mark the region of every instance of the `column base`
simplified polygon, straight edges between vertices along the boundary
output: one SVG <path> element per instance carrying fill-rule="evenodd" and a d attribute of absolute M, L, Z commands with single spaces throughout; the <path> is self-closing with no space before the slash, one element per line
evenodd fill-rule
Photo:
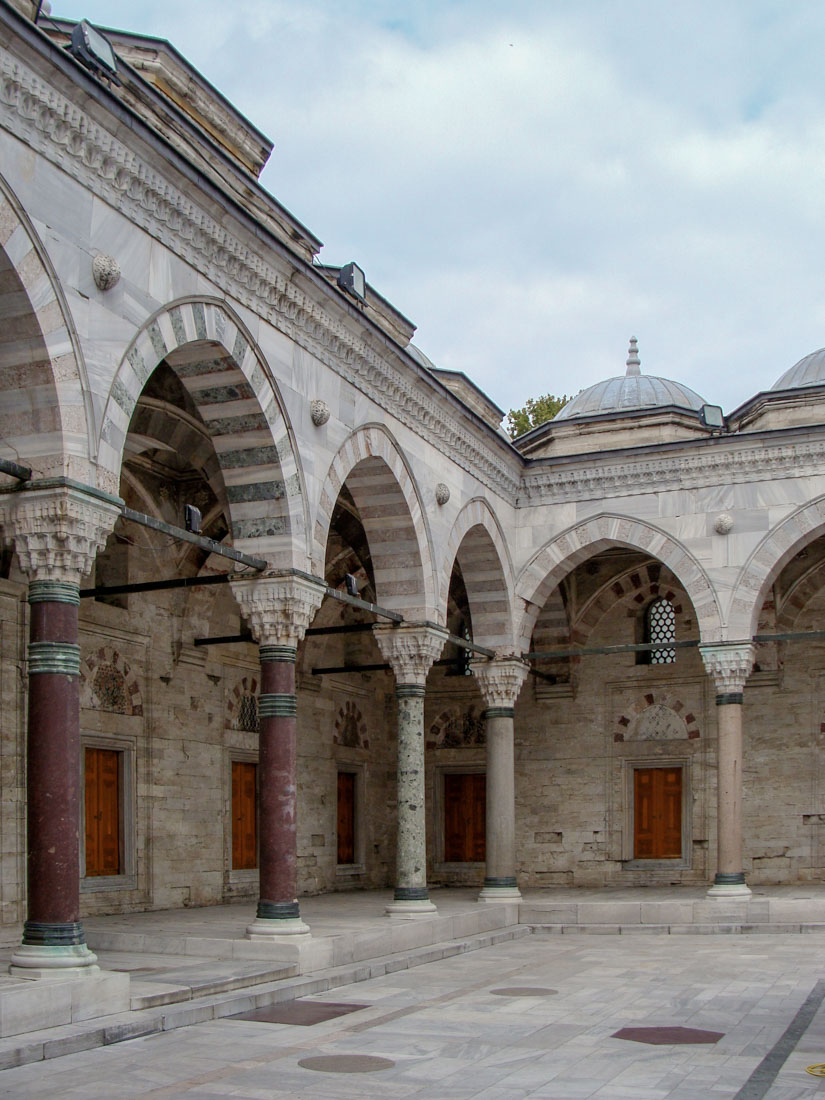
<path fill-rule="evenodd" d="M 386 906 L 385 912 L 387 916 L 396 919 L 408 919 L 430 918 L 437 914 L 437 907 L 427 898 L 422 899 L 395 899 Z"/>
<path fill-rule="evenodd" d="M 486 879 L 477 900 L 481 903 L 495 903 L 518 902 L 523 898 L 514 879 Z"/>
<path fill-rule="evenodd" d="M 277 937 L 289 937 L 290 941 L 298 939 L 310 939 L 311 931 L 308 925 L 299 916 L 291 918 L 268 918 L 256 917 L 252 924 L 246 928 L 246 937 L 251 940 L 260 941 L 270 941 Z"/>
<path fill-rule="evenodd" d="M 717 872 L 713 885 L 709 888 L 707 896 L 711 898 L 740 898 L 747 899 L 752 893 L 745 881 L 744 873 Z"/>
<path fill-rule="evenodd" d="M 84 944 L 49 946 L 38 944 L 23 944 L 17 947 L 12 955 L 9 972 L 12 976 L 31 980 L 44 979 L 62 979 L 98 977 L 101 969 L 96 965 L 98 957 Z"/>

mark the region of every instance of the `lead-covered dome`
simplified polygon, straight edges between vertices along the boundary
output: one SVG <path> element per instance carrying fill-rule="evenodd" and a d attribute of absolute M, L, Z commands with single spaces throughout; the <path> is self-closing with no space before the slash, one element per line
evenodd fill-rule
<path fill-rule="evenodd" d="M 630 341 L 626 374 L 610 378 L 585 389 L 565 405 L 553 419 L 562 420 L 604 414 L 671 406 L 695 410 L 700 409 L 705 403 L 704 399 L 688 387 L 674 381 L 656 376 L 641 374 L 637 340 L 634 336 Z"/>
<path fill-rule="evenodd" d="M 804 357 L 782 375 L 773 386 L 772 390 L 781 390 L 795 388 L 800 388 L 825 384 L 825 347 Z"/>

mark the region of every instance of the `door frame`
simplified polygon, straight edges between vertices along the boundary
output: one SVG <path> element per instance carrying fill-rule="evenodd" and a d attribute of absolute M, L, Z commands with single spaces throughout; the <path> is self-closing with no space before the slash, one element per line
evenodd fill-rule
<path fill-rule="evenodd" d="M 624 812 L 623 845 L 622 860 L 626 869 L 646 870 L 687 869 L 691 868 L 692 846 L 692 806 L 691 757 L 669 757 L 656 756 L 623 760 Z M 656 859 L 635 859 L 634 847 L 635 825 L 634 819 L 635 801 L 635 771 L 643 769 L 681 767 L 682 775 L 681 836 L 682 842 L 682 855 L 678 858 Z"/>
<path fill-rule="evenodd" d="M 136 830 L 135 809 L 136 805 L 135 776 L 136 738 L 124 736 L 113 737 L 102 734 L 81 732 L 80 783 L 80 845 L 81 865 L 80 892 L 93 892 L 117 890 L 134 890 L 137 886 L 136 861 Z M 87 748 L 114 751 L 119 754 L 119 813 L 120 841 L 122 857 L 122 871 L 116 875 L 87 876 L 85 872 L 85 752 Z"/>
<path fill-rule="evenodd" d="M 436 764 L 434 770 L 433 797 L 433 810 L 435 818 L 434 836 L 435 840 L 435 870 L 440 871 L 454 871 L 478 869 L 484 869 L 486 865 L 485 861 L 463 862 L 445 862 L 445 783 L 444 778 L 446 774 L 486 774 L 486 763 L 467 764 L 451 763 L 449 764 Z"/>

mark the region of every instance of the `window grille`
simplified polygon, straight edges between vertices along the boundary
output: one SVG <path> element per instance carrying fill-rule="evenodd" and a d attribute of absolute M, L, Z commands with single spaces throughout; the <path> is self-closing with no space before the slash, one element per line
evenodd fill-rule
<path fill-rule="evenodd" d="M 661 644 L 675 641 L 676 633 L 676 618 L 674 606 L 670 601 L 663 597 L 654 601 L 649 607 L 647 613 L 647 619 L 646 642 Z M 675 662 L 676 653 L 675 648 L 665 648 L 650 651 L 649 658 L 649 664 L 666 664 Z"/>
<path fill-rule="evenodd" d="M 258 732 L 259 728 L 259 724 L 257 700 L 256 696 L 249 693 L 246 693 L 241 696 L 238 715 L 238 729 L 250 732 Z"/>

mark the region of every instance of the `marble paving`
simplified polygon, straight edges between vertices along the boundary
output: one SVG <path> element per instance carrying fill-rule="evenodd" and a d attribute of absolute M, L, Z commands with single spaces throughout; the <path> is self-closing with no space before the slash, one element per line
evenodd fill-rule
<path fill-rule="evenodd" d="M 805 1073 L 806 1066 L 825 1061 L 825 981 L 825 939 L 795 934 L 708 936 L 533 936 L 335 989 L 335 1002 L 365 1006 L 341 1017 L 302 1027 L 227 1018 L 8 1070 L 0 1074 L 0 1094 L 14 1098 L 169 1097 L 251 1100 L 417 1097 L 432 1100 L 576 1100 L 587 1097 L 615 1100 L 762 1100 L 795 1100 L 825 1093 L 825 1080 Z M 623 1027 L 683 1027 L 723 1033 L 717 1043 L 651 1046 L 613 1037 Z M 329 1072 L 301 1066 L 325 1057 L 344 1067 L 346 1054 L 383 1059 L 393 1064 L 372 1072 Z M 540 988 L 553 995 L 529 996 L 523 991 Z M 493 992 L 510 988 L 512 997 Z M 320 992 L 318 1002 L 334 999 Z"/>

